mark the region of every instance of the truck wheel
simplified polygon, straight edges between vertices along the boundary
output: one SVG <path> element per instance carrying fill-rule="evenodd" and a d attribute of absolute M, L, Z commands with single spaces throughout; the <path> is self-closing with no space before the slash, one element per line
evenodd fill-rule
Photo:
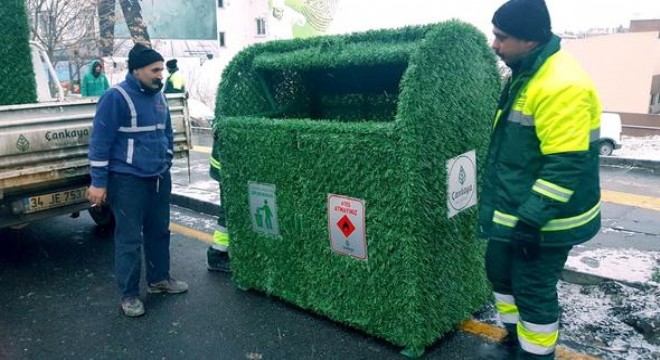
<path fill-rule="evenodd" d="M 92 218 L 99 227 L 107 228 L 111 228 L 115 226 L 115 221 L 114 216 L 111 210 L 108 205 L 99 206 L 91 207 L 87 210 Z"/>
<path fill-rule="evenodd" d="M 613 151 L 614 146 L 613 145 L 610 141 L 604 140 L 606 141 L 601 141 L 599 147 L 599 154 L 602 155 L 611 155 Z"/>

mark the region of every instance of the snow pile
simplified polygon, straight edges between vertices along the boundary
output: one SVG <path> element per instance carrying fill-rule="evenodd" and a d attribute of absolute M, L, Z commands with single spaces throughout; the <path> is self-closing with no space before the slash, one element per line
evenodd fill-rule
<path fill-rule="evenodd" d="M 174 160 L 172 168 L 170 169 L 172 176 L 172 193 L 195 199 L 201 201 L 214 204 L 219 204 L 220 198 L 218 182 L 208 176 L 209 167 L 208 163 L 202 163 L 194 162 L 188 163 L 186 158 Z M 200 178 L 193 175 L 203 174 L 202 180 L 195 180 Z M 190 171 L 192 178 L 188 177 Z"/>
<path fill-rule="evenodd" d="M 658 304 L 660 289 L 652 286 L 631 287 L 612 281 L 597 285 L 583 286 L 560 282 L 558 286 L 560 305 L 562 311 L 561 326 L 561 342 L 567 341 L 591 348 L 590 353 L 600 355 L 606 359 L 660 359 L 660 336 Z"/>
<path fill-rule="evenodd" d="M 557 289 L 561 312 L 559 345 L 578 353 L 587 354 L 603 359 L 624 359 L 629 360 L 660 359 L 660 311 L 657 306 L 660 296 L 660 287 L 649 285 L 628 286 L 614 281 L 608 281 L 595 285 L 578 285 L 559 280 Z M 492 304 L 487 304 L 475 317 L 478 321 L 502 327 Z"/>
<path fill-rule="evenodd" d="M 583 273 L 595 275 L 606 278 L 623 281 L 645 283 L 651 281 L 653 273 L 660 263 L 660 253 L 649 251 L 641 251 L 633 249 L 625 249 L 603 248 L 593 250 L 589 250 L 580 252 L 578 246 L 570 254 L 566 263 L 565 268 Z"/>
<path fill-rule="evenodd" d="M 622 136 L 621 142 L 622 144 L 622 148 L 614 151 L 611 156 L 637 159 L 652 160 L 660 160 L 660 135 L 654 135 L 656 136 L 644 137 L 640 137 Z"/>
<path fill-rule="evenodd" d="M 213 234 L 216 227 L 217 221 L 215 217 L 207 216 L 199 216 L 199 214 L 192 213 L 194 216 L 188 211 L 180 211 L 175 207 L 171 209 L 171 221 L 196 230 L 201 231 L 208 234 Z"/>

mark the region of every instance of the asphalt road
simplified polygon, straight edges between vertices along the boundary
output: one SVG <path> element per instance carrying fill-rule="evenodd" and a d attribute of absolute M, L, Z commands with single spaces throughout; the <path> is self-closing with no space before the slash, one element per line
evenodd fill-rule
<path fill-rule="evenodd" d="M 633 168 L 601 166 L 601 184 L 604 198 L 610 197 L 613 202 L 605 202 L 602 208 L 602 230 L 594 239 L 582 245 L 586 249 L 604 248 L 623 249 L 634 249 L 644 251 L 660 251 L 660 217 L 658 212 L 659 206 L 630 206 L 626 203 L 631 201 L 628 194 L 639 195 L 660 205 L 660 173 Z M 633 202 L 638 200 L 632 198 Z M 608 196 L 613 194 L 617 196 Z"/>
<path fill-rule="evenodd" d="M 215 222 L 214 218 L 188 209 L 172 206 L 172 275 L 190 283 L 190 292 L 180 295 L 148 295 L 142 291 L 148 314 L 141 318 L 130 319 L 121 315 L 112 267 L 112 235 L 99 230 L 85 212 L 77 220 L 64 216 L 35 223 L 19 231 L 0 230 L 0 333 L 0 359 L 402 359 L 401 349 L 385 342 L 259 293 L 237 289 L 227 274 L 208 272 L 205 267 L 207 243 Z M 427 349 L 425 359 L 476 359 L 476 351 L 489 343 L 482 337 L 456 330 Z M 588 353 L 590 348 L 571 343 L 570 339 L 561 339 L 560 343 Z"/>
<path fill-rule="evenodd" d="M 86 213 L 77 218 L 60 217 L 33 224 L 21 231 L 0 230 L 0 359 L 400 359 L 399 348 L 360 332 L 306 312 L 259 293 L 237 289 L 227 274 L 207 272 L 205 265 L 207 244 L 194 238 L 195 231 L 189 231 L 187 235 L 172 232 L 172 275 L 190 283 L 190 292 L 180 295 L 143 295 L 147 312 L 143 318 L 131 319 L 121 315 L 112 267 L 112 236 L 97 229 Z M 461 332 L 450 334 L 427 351 L 425 359 L 473 359 L 477 348 L 486 342 L 483 338 Z M 206 234 L 212 226 L 214 219 L 182 208 L 173 207 L 172 223 Z"/>

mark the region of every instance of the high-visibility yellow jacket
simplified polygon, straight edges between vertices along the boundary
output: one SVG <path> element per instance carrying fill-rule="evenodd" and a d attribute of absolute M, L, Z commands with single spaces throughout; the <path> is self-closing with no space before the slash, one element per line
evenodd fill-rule
<path fill-rule="evenodd" d="M 185 79 L 178 70 L 169 75 L 166 81 L 164 92 L 167 93 L 185 93 Z"/>
<path fill-rule="evenodd" d="M 494 120 L 479 208 L 479 231 L 482 236 L 509 242 L 512 230 L 519 219 L 541 228 L 541 246 L 573 245 L 590 240 L 600 229 L 600 200 L 598 143 L 600 126 L 601 105 L 592 81 L 572 56 L 560 49 L 558 37 L 554 37 L 548 43 L 529 54 L 515 71 L 504 89 Z"/>

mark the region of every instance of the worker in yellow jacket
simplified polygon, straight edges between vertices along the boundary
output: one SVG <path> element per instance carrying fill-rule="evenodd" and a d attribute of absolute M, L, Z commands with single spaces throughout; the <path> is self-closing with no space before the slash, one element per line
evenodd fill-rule
<path fill-rule="evenodd" d="M 186 93 L 186 84 L 184 76 L 180 72 L 178 67 L 178 63 L 177 59 L 172 59 L 166 62 L 166 66 L 169 74 L 166 80 L 164 92 L 167 93 Z"/>
<path fill-rule="evenodd" d="M 493 16 L 494 34 L 493 49 L 512 71 L 500 97 L 493 124 L 479 209 L 479 233 L 489 240 L 486 256 L 486 271 L 494 290 L 496 310 L 508 331 L 506 352 L 497 358 L 492 350 L 490 358 L 553 359 L 559 334 L 559 308 L 556 286 L 572 246 L 587 241 L 597 234 L 600 228 L 599 142 L 601 104 L 591 79 L 572 56 L 560 49 L 560 38 L 552 34 L 549 14 L 544 0 L 510 0 L 500 7 Z"/>

